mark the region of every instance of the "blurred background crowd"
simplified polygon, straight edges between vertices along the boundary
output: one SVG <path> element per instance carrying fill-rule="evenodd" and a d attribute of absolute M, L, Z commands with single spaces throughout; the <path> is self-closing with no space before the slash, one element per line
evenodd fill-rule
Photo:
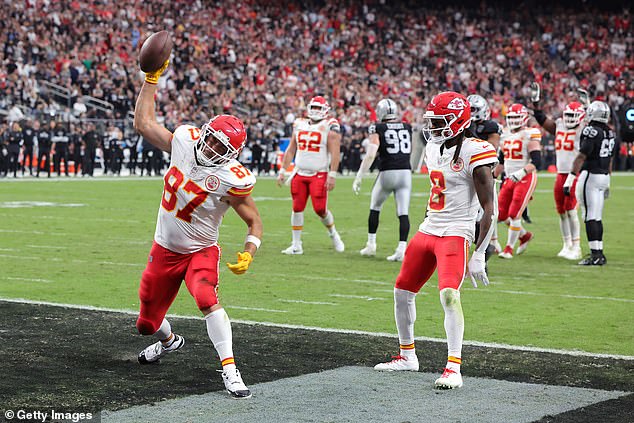
<path fill-rule="evenodd" d="M 528 87 L 533 80 L 542 83 L 546 99 L 543 109 L 551 116 L 558 116 L 567 102 L 576 99 L 576 88 L 586 88 L 592 97 L 610 103 L 619 144 L 615 169 L 634 169 L 634 53 L 630 5 L 534 1 L 512 3 L 496 1 L 427 3 L 416 1 L 288 1 L 118 0 L 4 0 L 0 32 L 0 175 L 30 173 L 19 164 L 29 163 L 28 154 L 38 154 L 34 161 L 73 162 L 74 166 L 54 166 L 61 174 L 68 171 L 91 175 L 95 166 L 118 175 L 123 167 L 144 174 L 160 174 L 166 158 L 135 134 L 130 123 L 136 95 L 144 77 L 137 66 L 137 53 L 144 39 L 153 32 L 167 29 L 175 42 L 169 70 L 160 81 L 158 117 L 170 130 L 182 123 L 202 124 L 215 114 L 232 113 L 244 120 L 249 130 L 249 143 L 242 159 L 261 171 L 275 170 L 280 140 L 289 136 L 294 118 L 302 116 L 309 98 L 319 94 L 327 97 L 344 130 L 342 171 L 355 170 L 360 162 L 369 123 L 375 119 L 374 107 L 381 98 L 390 97 L 400 105 L 403 119 L 415 124 L 427 102 L 437 91 L 450 90 L 481 95 L 489 100 L 493 118 L 502 123 L 508 106 L 518 101 L 528 105 Z M 545 136 L 546 166 L 555 159 L 551 139 Z"/>

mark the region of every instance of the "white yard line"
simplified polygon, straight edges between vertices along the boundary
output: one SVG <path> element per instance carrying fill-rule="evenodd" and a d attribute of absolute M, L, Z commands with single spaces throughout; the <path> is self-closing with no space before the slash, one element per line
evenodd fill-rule
<path fill-rule="evenodd" d="M 291 303 L 295 303 L 313 305 L 326 305 L 337 306 L 340 304 L 336 303 L 329 302 L 311 301 L 298 300 L 282 299 L 278 299 L 279 302 Z"/>
<path fill-rule="evenodd" d="M 552 294 L 533 292 L 523 291 L 503 290 L 471 289 L 470 292 L 480 292 L 484 293 L 488 292 L 493 293 L 499 293 L 515 295 L 543 296 L 548 297 L 568 298 L 579 299 L 584 299 L 604 301 L 613 301 L 630 303 L 634 303 L 634 299 L 621 298 L 607 297 L 602 297 L 581 295 L 563 294 Z"/>
<path fill-rule="evenodd" d="M 363 279 L 355 279 L 335 277 L 316 276 L 308 275 L 302 275 L 301 278 L 306 279 L 320 280 L 337 281 L 350 282 L 371 284 L 380 285 L 393 285 L 393 282 L 386 282 L 373 280 Z M 293 275 L 282 273 L 273 273 L 267 272 L 266 275 L 281 277 L 289 279 L 298 279 L 298 275 Z"/>
<path fill-rule="evenodd" d="M 561 354 L 564 355 L 615 359 L 634 361 L 634 356 L 593 353 L 583 351 L 543 348 L 528 346 L 520 346 L 496 343 L 490 343 L 475 341 L 464 341 L 464 345 L 478 346 L 487 348 L 506 349 L 521 351 Z M 270 322 L 261 322 L 246 320 L 232 319 L 233 322 L 243 324 L 282 328 L 305 330 L 310 330 L 322 332 L 365 335 L 370 336 L 396 338 L 396 334 L 392 333 L 372 332 L 353 330 L 317 327 L 291 324 L 282 324 Z M 0 298 L 0 301 L 14 303 L 51 306 L 83 310 L 118 313 L 136 316 L 139 312 L 132 310 L 116 309 L 90 306 L 39 301 L 16 298 Z M 416 337 L 415 340 L 434 342 L 446 344 L 446 339 L 423 337 Z M 203 317 L 168 314 L 169 317 L 179 318 L 193 320 L 201 320 Z"/>
<path fill-rule="evenodd" d="M 249 307 L 230 305 L 224 306 L 224 308 L 231 309 L 249 310 L 254 311 L 261 311 L 275 313 L 288 313 L 288 310 L 281 310 L 262 308 L 253 307 Z"/>
<path fill-rule="evenodd" d="M 32 245 L 28 244 L 30 245 L 24 245 L 29 248 L 44 249 L 67 249 L 70 247 L 63 246 L 59 246 L 41 245 Z"/>
<path fill-rule="evenodd" d="M 377 301 L 375 300 L 383 301 L 390 300 L 387 298 L 378 297 L 374 297 L 355 295 L 334 294 L 330 294 L 329 297 L 343 298 L 356 299 L 360 299 L 368 301 Z"/>
<path fill-rule="evenodd" d="M 20 281 L 31 282 L 50 283 L 54 282 L 52 280 L 36 278 L 32 278 L 12 277 L 4 277 L 1 279 L 10 280 Z"/>

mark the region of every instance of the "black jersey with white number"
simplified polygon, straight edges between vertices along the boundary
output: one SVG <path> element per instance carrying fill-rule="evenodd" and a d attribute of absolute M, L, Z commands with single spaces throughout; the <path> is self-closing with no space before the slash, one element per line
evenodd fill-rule
<path fill-rule="evenodd" d="M 581 170 L 585 170 L 590 173 L 601 174 L 609 174 L 609 165 L 614 152 L 615 138 L 614 132 L 607 125 L 596 122 L 592 122 L 583 129 L 580 139 L 580 153 L 586 154 L 586 159 Z"/>
<path fill-rule="evenodd" d="M 412 130 L 411 125 L 401 122 L 387 122 L 385 123 L 378 123 L 370 125 L 368 129 L 369 134 L 378 134 L 380 143 L 378 151 L 379 163 L 379 171 L 399 169 L 411 169 L 410 162 L 410 157 L 412 142 Z"/>
<path fill-rule="evenodd" d="M 477 121 L 473 120 L 470 126 L 469 130 L 473 136 L 473 137 L 487 141 L 490 135 L 495 134 L 502 135 L 502 127 L 498 123 L 493 120 L 489 120 Z"/>

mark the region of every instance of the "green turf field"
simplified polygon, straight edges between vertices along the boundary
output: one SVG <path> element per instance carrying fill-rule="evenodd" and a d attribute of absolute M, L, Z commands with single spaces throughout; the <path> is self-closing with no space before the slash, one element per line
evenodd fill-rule
<path fill-rule="evenodd" d="M 161 179 L 94 179 L 0 181 L 0 296 L 134 310 L 138 308 L 137 287 L 152 240 L 162 188 Z M 494 256 L 489 265 L 492 285 L 475 289 L 465 280 L 462 296 L 466 319 L 465 340 L 626 355 L 634 356 L 634 261 L 631 256 L 634 185 L 633 175 L 612 175 L 612 194 L 604 212 L 606 266 L 587 268 L 555 256 L 561 247 L 558 222 L 551 193 L 554 178 L 542 174 L 530 211 L 534 223 L 526 227 L 537 235 L 525 254 L 506 262 Z M 357 252 L 365 245 L 371 180 L 366 178 L 361 196 L 351 194 L 352 178 L 340 178 L 329 204 L 347 250 L 342 254 L 334 253 L 324 228 L 309 208 L 306 213 L 303 256 L 284 256 L 279 252 L 290 244 L 290 196 L 287 188 L 277 188 L 273 179 L 261 177 L 254 192 L 263 219 L 265 233 L 261 249 L 247 275 L 235 276 L 222 266 L 220 298 L 232 318 L 237 319 L 378 332 L 395 333 L 391 289 L 401 264 L 384 261 L 397 244 L 397 223 L 391 198 L 383 209 L 378 236 L 379 249 L 377 258 L 361 257 Z M 443 319 L 435 276 L 423 289 L 418 298 L 416 336 L 444 338 Z M 243 241 L 246 229 L 243 223 L 229 211 L 221 230 L 222 261 L 233 260 Z M 429 185 L 425 177 L 416 176 L 410 211 L 413 234 L 423 217 Z M 172 314 L 197 315 L 195 304 L 184 288 L 171 310 Z M 506 240 L 506 227 L 500 226 L 500 241 Z M 587 252 L 584 230 L 582 248 Z"/>

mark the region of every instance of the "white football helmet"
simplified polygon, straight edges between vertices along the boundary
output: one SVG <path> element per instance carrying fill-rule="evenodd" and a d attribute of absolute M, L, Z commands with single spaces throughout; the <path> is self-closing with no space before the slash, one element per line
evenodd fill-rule
<path fill-rule="evenodd" d="M 376 108 L 376 113 L 378 121 L 383 122 L 392 119 L 396 119 L 398 110 L 397 104 L 391 99 L 383 99 L 378 102 Z"/>
<path fill-rule="evenodd" d="M 587 114 L 587 120 L 590 122 L 594 121 L 603 123 L 607 124 L 609 120 L 610 116 L 610 110 L 609 106 L 605 102 L 599 101 L 593 101 L 588 107 L 586 114 Z"/>
<path fill-rule="evenodd" d="M 311 120 L 315 121 L 319 121 L 325 119 L 328 115 L 330 108 L 329 104 L 323 96 L 317 96 L 312 98 L 308 104 L 307 109 L 307 115 Z"/>
<path fill-rule="evenodd" d="M 506 116 L 506 122 L 509 129 L 513 130 L 523 128 L 527 124 L 529 119 L 529 115 L 528 111 L 524 105 L 517 103 L 510 105 L 508 112 Z"/>
<path fill-rule="evenodd" d="M 486 99 L 479 95 L 473 95 L 466 97 L 471 106 L 471 116 L 473 120 L 478 121 L 482 121 L 490 119 L 491 111 L 488 103 Z"/>
<path fill-rule="evenodd" d="M 575 102 L 568 103 L 563 112 L 563 118 L 565 126 L 569 129 L 575 128 L 580 124 L 583 119 L 585 115 L 585 111 L 582 104 L 579 102 L 573 101 Z"/>

